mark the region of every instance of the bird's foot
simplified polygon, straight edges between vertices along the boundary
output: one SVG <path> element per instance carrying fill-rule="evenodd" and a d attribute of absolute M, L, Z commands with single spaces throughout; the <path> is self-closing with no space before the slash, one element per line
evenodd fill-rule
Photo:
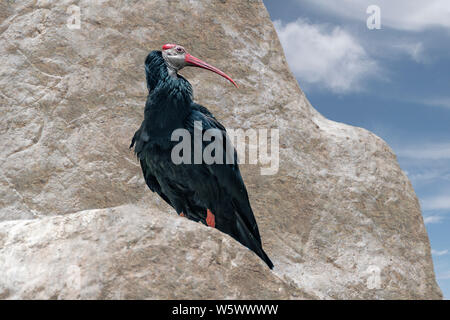
<path fill-rule="evenodd" d="M 179 215 L 181 217 L 185 217 L 185 215 L 182 211 Z"/>
<path fill-rule="evenodd" d="M 214 228 L 215 226 L 215 217 L 213 213 L 208 209 L 207 210 L 207 214 L 206 221 L 207 225 Z"/>

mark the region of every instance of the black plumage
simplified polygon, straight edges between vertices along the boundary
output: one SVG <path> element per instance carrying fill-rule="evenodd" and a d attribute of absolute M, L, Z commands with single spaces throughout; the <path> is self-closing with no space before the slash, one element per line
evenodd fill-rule
<path fill-rule="evenodd" d="M 153 51 L 146 57 L 145 66 L 147 85 L 149 93 L 146 102 L 143 122 L 134 135 L 130 147 L 134 147 L 142 169 L 145 180 L 149 188 L 156 193 L 175 209 L 178 214 L 183 214 L 189 219 L 207 224 L 207 212 L 208 208 L 214 215 L 216 228 L 228 234 L 253 251 L 264 260 L 269 267 L 273 269 L 273 264 L 262 248 L 261 238 L 255 218 L 249 202 L 247 191 L 238 167 L 236 151 L 232 148 L 235 162 L 231 164 L 174 164 L 171 159 L 172 148 L 179 142 L 170 140 L 172 133 L 175 129 L 182 128 L 186 129 L 194 136 L 194 122 L 199 121 L 202 125 L 203 131 L 214 128 L 220 131 L 225 142 L 226 140 L 226 130 L 217 120 L 207 108 L 193 102 L 192 97 L 192 87 L 186 79 L 176 73 L 171 74 L 161 51 Z M 203 142 L 203 150 L 208 143 Z"/>

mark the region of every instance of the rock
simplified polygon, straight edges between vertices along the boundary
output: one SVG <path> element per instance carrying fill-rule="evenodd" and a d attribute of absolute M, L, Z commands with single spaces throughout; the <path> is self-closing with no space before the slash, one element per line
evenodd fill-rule
<path fill-rule="evenodd" d="M 155 210 L 150 211 L 137 207 L 128 205 L 114 208 L 88 210 L 73 214 L 32 220 L 0 222 L 0 270 L 6 271 L 0 279 L 0 297 L 16 299 L 172 299 L 183 297 L 194 299 L 208 299 L 212 297 L 223 299 L 237 299 L 241 298 L 256 299 L 302 298 L 311 296 L 280 279 L 261 263 L 256 255 L 216 229 L 206 228 L 199 224 L 177 216 Z"/>
<path fill-rule="evenodd" d="M 134 1 L 108 0 L 97 2 L 82 0 L 76 2 L 81 11 L 80 30 L 67 27 L 72 1 L 1 1 L 0 8 L 0 211 L 1 229 L 0 273 L 9 275 L 0 279 L 0 296 L 6 298 L 204 298 L 201 288 L 212 298 L 301 298 L 344 299 L 354 298 L 403 299 L 441 299 L 442 295 L 435 279 L 428 238 L 417 198 L 409 181 L 386 143 L 369 131 L 326 120 L 311 106 L 289 70 L 283 52 L 268 14 L 261 1 Z M 146 94 L 143 62 L 148 52 L 168 42 L 181 43 L 194 55 L 222 69 L 240 85 L 238 90 L 218 76 L 200 69 L 186 69 L 181 72 L 193 84 L 196 101 L 208 107 L 227 128 L 279 128 L 280 146 L 279 172 L 274 175 L 261 175 L 261 165 L 241 165 L 266 250 L 276 266 L 272 274 L 248 250 L 221 233 L 167 214 L 174 212 L 146 188 L 137 161 L 128 147 L 130 139 L 142 120 Z M 182 267 L 192 270 L 189 258 L 198 258 L 211 263 L 187 277 Z M 161 253 L 164 259 L 154 258 L 153 252 Z M 80 290 L 71 290 L 80 281 Z M 239 283 L 243 273 L 246 285 Z M 182 291 L 174 285 L 183 282 Z"/>

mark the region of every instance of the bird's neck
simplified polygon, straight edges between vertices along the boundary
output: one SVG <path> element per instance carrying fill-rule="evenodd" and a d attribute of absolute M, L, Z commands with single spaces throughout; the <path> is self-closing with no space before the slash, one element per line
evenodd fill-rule
<path fill-rule="evenodd" d="M 176 79 L 178 78 L 177 69 L 173 66 L 172 65 L 169 61 L 166 61 L 168 75 L 173 78 Z"/>
<path fill-rule="evenodd" d="M 183 78 L 176 75 L 175 72 L 175 77 L 169 74 L 160 80 L 157 86 L 149 93 L 146 104 L 145 113 L 145 120 L 147 123 L 147 130 L 150 136 L 170 136 L 174 130 L 183 127 L 183 123 L 187 115 L 191 112 L 192 98 L 192 89 L 188 81 Z"/>

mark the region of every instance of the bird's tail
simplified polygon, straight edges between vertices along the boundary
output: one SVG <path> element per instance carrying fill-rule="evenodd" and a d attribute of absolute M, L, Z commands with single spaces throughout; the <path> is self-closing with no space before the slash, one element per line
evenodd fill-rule
<path fill-rule="evenodd" d="M 270 269 L 273 269 L 274 265 L 263 249 L 261 244 L 254 236 L 242 219 L 238 213 L 236 213 L 237 218 L 236 223 L 237 230 L 236 239 L 244 245 L 254 252 L 267 264 Z"/>

